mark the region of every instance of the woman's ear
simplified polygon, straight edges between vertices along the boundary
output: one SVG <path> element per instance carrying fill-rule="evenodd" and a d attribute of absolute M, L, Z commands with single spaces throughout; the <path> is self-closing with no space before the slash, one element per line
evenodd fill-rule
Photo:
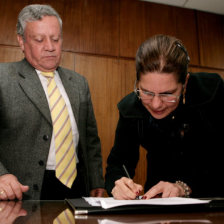
<path fill-rule="evenodd" d="M 188 73 L 185 80 L 185 85 L 184 83 L 185 88 L 186 90 L 186 88 L 190 74 Z"/>

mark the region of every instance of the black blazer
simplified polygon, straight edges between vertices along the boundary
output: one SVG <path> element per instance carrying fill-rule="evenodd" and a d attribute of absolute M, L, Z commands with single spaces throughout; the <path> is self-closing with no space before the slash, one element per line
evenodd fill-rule
<path fill-rule="evenodd" d="M 114 181 L 125 175 L 121 164 L 125 164 L 132 178 L 135 173 L 135 169 L 139 159 L 139 147 L 140 145 L 147 150 L 147 179 L 145 185 L 145 192 L 160 181 L 166 181 L 173 182 L 180 180 L 188 184 L 192 190 L 192 196 L 198 197 L 219 196 L 224 196 L 224 185 L 222 179 L 224 168 L 223 162 L 224 154 L 223 146 L 224 108 L 224 87 L 223 80 L 216 74 L 199 73 L 195 74 L 190 74 L 187 87 L 186 98 L 186 104 L 183 106 L 181 98 L 178 108 L 166 118 L 160 120 L 154 119 L 142 104 L 134 93 L 127 95 L 118 105 L 120 115 L 117 127 L 114 145 L 108 158 L 107 163 L 106 175 L 105 179 L 107 192 L 111 195 L 111 191 L 114 186 Z"/>

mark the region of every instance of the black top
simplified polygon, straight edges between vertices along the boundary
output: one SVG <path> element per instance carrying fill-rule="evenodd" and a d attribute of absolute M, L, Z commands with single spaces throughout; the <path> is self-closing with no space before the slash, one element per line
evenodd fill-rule
<path fill-rule="evenodd" d="M 224 83 L 220 76 L 216 74 L 200 73 L 191 74 L 188 82 L 186 96 L 186 104 L 183 106 L 181 98 L 179 105 L 175 111 L 165 118 L 158 120 L 152 117 L 136 96 L 135 93 L 131 93 L 121 100 L 118 106 L 120 114 L 115 137 L 115 142 L 107 161 L 108 165 L 106 171 L 106 190 L 110 196 L 115 181 L 125 175 L 122 165 L 125 164 L 132 178 L 135 173 L 135 169 L 139 159 L 139 145 L 143 146 L 147 151 L 147 179 L 145 185 L 145 191 L 160 181 L 166 181 L 173 182 L 180 180 L 188 184 L 192 190 L 192 197 L 201 197 L 224 196 L 223 172 L 224 168 L 223 162 L 224 156 L 223 142 L 224 112 L 223 101 L 224 103 Z"/>

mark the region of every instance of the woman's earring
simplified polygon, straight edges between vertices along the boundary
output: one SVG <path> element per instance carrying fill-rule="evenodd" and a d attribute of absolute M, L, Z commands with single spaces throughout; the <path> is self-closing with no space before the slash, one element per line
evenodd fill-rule
<path fill-rule="evenodd" d="M 183 104 L 185 104 L 185 94 L 183 97 Z"/>
<path fill-rule="evenodd" d="M 185 101 L 186 88 L 184 86 L 183 93 L 183 104 L 185 104 L 186 100 Z"/>

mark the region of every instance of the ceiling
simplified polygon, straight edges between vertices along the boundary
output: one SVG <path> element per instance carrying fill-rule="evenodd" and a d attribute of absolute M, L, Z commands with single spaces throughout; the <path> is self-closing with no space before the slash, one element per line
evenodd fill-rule
<path fill-rule="evenodd" d="M 180 7 L 194 9 L 213 13 L 220 14 L 224 15 L 224 0 L 141 0 L 143 1 L 154 2 L 154 3 L 170 5 Z"/>

